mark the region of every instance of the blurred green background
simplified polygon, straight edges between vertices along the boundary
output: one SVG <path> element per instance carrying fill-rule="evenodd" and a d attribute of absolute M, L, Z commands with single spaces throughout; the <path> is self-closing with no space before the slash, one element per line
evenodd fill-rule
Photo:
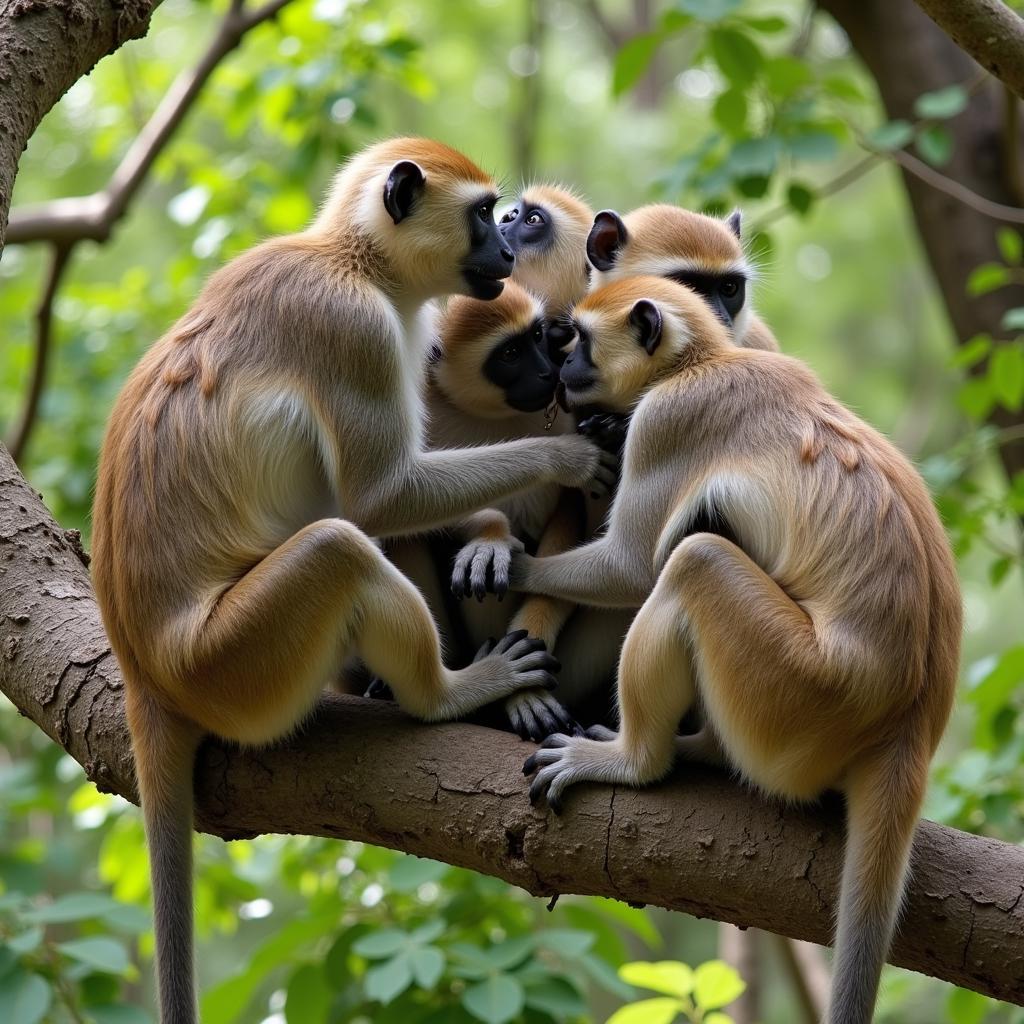
<path fill-rule="evenodd" d="M 1024 479 L 1009 481 L 992 453 L 996 436 L 983 420 L 994 405 L 1018 413 L 1024 400 L 1024 353 L 1009 316 L 1006 337 L 959 348 L 924 260 L 898 172 L 884 154 L 907 142 L 936 167 L 948 158 L 944 121 L 961 113 L 970 82 L 923 100 L 920 123 L 888 126 L 873 86 L 835 23 L 794 0 L 680 0 L 676 3 L 479 0 L 414 1 L 294 0 L 222 62 L 108 243 L 78 245 L 55 302 L 54 353 L 36 425 L 20 464 L 62 524 L 87 534 L 96 455 L 111 402 L 140 353 L 185 309 L 211 270 L 263 237 L 305 225 L 339 160 L 366 143 L 395 132 L 435 136 L 464 150 L 503 180 L 508 198 L 530 177 L 573 184 L 600 210 L 660 200 L 719 211 L 739 205 L 761 272 L 755 303 L 788 352 L 807 360 L 839 398 L 892 437 L 925 470 L 958 550 L 966 613 L 962 697 L 935 766 L 927 813 L 940 822 L 1020 842 L 1024 737 L 1018 714 L 1024 661 L 1019 517 L 1024 510 Z M 199 957 L 206 1022 L 604 1021 L 619 1005 L 644 997 L 644 974 L 615 973 L 625 961 L 677 959 L 696 965 L 717 956 L 717 925 L 592 899 L 563 898 L 553 912 L 497 880 L 367 847 L 315 839 L 269 837 L 247 843 L 198 842 Z M 151 1022 L 147 877 L 138 812 L 84 783 L 81 769 L 0 699 L 0 1003 L 17 1007 L 18 1021 Z M 165 0 L 146 38 L 125 46 L 77 83 L 42 123 L 22 160 L 13 207 L 100 189 L 179 71 L 195 63 L 227 4 Z M 8 429 L 22 409 L 33 356 L 34 314 L 48 257 L 45 247 L 11 245 L 0 260 L 0 428 Z M 899 1023 L 1024 1021 L 1021 1012 L 933 980 L 888 968 L 877 1019 Z M 801 1019 L 774 945 L 760 943 L 763 1022 L 785 1024 Z M 1020 278 L 1021 236 L 1005 227 L 999 233 L 1000 268 L 973 281 L 979 293 Z M 683 999 L 666 1019 L 697 1019 L 731 995 L 732 978 L 705 971 L 701 1006 Z M 830 195 L 837 177 L 864 160 L 866 140 L 882 158 Z M 967 362 L 989 367 L 965 384 Z M 660 1021 L 641 1006 L 634 1024 Z"/>

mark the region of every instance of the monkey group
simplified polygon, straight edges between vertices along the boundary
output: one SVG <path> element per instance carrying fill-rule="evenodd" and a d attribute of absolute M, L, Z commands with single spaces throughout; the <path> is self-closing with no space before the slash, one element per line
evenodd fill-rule
<path fill-rule="evenodd" d="M 738 212 L 723 220 L 666 205 L 596 213 L 568 189 L 531 185 L 495 217 L 499 193 L 491 177 L 461 153 L 431 140 L 399 137 L 368 148 L 341 168 L 315 221 L 303 232 L 258 244 L 215 273 L 187 313 L 142 358 L 115 404 L 102 448 L 94 512 L 93 577 L 103 619 L 121 667 L 151 865 L 161 1024 L 196 1024 L 191 862 L 193 757 L 204 734 L 255 745 L 289 734 L 309 715 L 324 687 L 367 678 L 414 716 L 435 722 L 496 705 L 521 735 L 544 742 L 526 762 L 531 798 L 560 810 L 567 787 L 584 781 L 645 786 L 664 776 L 677 759 L 720 762 L 766 793 L 804 801 L 832 788 L 844 792 L 849 816 L 828 1024 L 867 1024 L 898 911 L 929 764 L 950 712 L 959 659 L 960 597 L 950 549 L 921 477 L 893 445 L 837 402 L 754 314 Z"/>

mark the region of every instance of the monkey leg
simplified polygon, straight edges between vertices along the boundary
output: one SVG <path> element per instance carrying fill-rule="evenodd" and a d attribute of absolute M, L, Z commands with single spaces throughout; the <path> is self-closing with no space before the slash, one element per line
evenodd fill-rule
<path fill-rule="evenodd" d="M 225 592 L 206 621 L 196 631 L 171 698 L 180 710 L 210 732 L 243 742 L 261 743 L 285 734 L 309 712 L 325 682 L 337 674 L 348 651 L 356 650 L 370 670 L 389 681 L 400 704 L 417 717 L 434 720 L 457 716 L 527 685 L 554 685 L 548 671 L 554 661 L 539 642 L 517 635 L 460 672 L 444 669 L 438 635 L 424 599 L 358 528 L 343 520 L 322 520 L 301 530 L 264 559 Z"/>

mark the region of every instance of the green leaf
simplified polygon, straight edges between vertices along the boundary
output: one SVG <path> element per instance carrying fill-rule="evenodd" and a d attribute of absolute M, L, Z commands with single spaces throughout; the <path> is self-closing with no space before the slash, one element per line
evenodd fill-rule
<path fill-rule="evenodd" d="M 979 421 L 985 419 L 995 406 L 996 399 L 989 381 L 985 378 L 972 378 L 962 384 L 957 394 L 957 402 L 960 408 L 971 418 Z"/>
<path fill-rule="evenodd" d="M 688 997 L 693 990 L 694 980 L 694 972 L 687 964 L 675 961 L 662 961 L 658 962 L 632 962 L 620 966 L 618 972 L 620 977 L 629 984 L 655 991 L 682 999 Z"/>
<path fill-rule="evenodd" d="M 634 36 L 619 50 L 615 58 L 613 73 L 612 91 L 614 96 L 621 96 L 639 80 L 646 70 L 662 38 L 660 33 L 647 33 Z"/>
<path fill-rule="evenodd" d="M 610 1017 L 607 1024 L 671 1024 L 685 1008 L 683 1003 L 676 999 L 662 997 L 640 1001 L 621 1008 Z"/>
<path fill-rule="evenodd" d="M 770 178 L 763 175 L 750 175 L 737 179 L 734 183 L 736 189 L 745 197 L 754 199 L 761 198 L 766 194 L 770 185 Z"/>
<path fill-rule="evenodd" d="M 505 1024 L 515 1018 L 522 1011 L 525 1001 L 525 993 L 518 981 L 508 975 L 498 974 L 490 977 L 478 984 L 466 989 L 462 997 L 462 1004 L 469 1013 L 486 1024 Z"/>
<path fill-rule="evenodd" d="M 151 1015 L 141 1008 L 125 1004 L 104 1003 L 87 1005 L 85 1008 L 88 1019 L 94 1024 L 153 1024 L 153 1019 Z"/>
<path fill-rule="evenodd" d="M 789 22 L 784 18 L 776 16 L 766 16 L 764 17 L 749 17 L 743 19 L 745 25 L 755 30 L 764 34 L 775 34 L 789 29 Z"/>
<path fill-rule="evenodd" d="M 692 15 L 700 20 L 707 22 L 717 22 L 739 9 L 742 5 L 742 0 L 676 0 L 675 7 L 682 12 Z"/>
<path fill-rule="evenodd" d="M 733 1019 L 729 1016 L 719 1011 L 713 1011 L 702 1019 L 702 1024 L 733 1024 Z"/>
<path fill-rule="evenodd" d="M 764 67 L 765 82 L 778 99 L 786 99 L 813 81 L 812 73 L 805 62 L 789 56 L 779 56 L 766 59 Z"/>
<path fill-rule="evenodd" d="M 45 934 L 41 927 L 34 927 L 15 935 L 8 940 L 9 947 L 18 955 L 23 955 L 35 951 L 42 943 Z"/>
<path fill-rule="evenodd" d="M 16 953 L 5 943 L 0 943 L 0 977 L 2 977 L 12 970 L 16 963 L 18 958 Z"/>
<path fill-rule="evenodd" d="M 1010 411 L 1019 411 L 1024 405 L 1024 343 L 1007 343 L 996 348 L 989 359 L 988 374 L 995 397 Z"/>
<path fill-rule="evenodd" d="M 915 141 L 915 147 L 923 158 L 934 166 L 944 166 L 950 159 L 953 152 L 953 140 L 951 134 L 944 126 L 934 125 L 923 129 L 918 134 Z"/>
<path fill-rule="evenodd" d="M 504 970 L 510 969 L 520 964 L 532 952 L 536 945 L 536 939 L 531 934 L 506 940 L 491 947 L 485 951 L 485 957 L 491 969 Z"/>
<path fill-rule="evenodd" d="M 414 982 L 410 955 L 404 952 L 385 963 L 369 968 L 364 979 L 364 988 L 367 998 L 380 1002 L 386 1005 L 407 989 Z"/>
<path fill-rule="evenodd" d="M 115 939 L 103 936 L 91 936 L 58 944 L 57 949 L 66 956 L 99 971 L 117 975 L 124 974 L 131 964 L 124 946 Z"/>
<path fill-rule="evenodd" d="M 988 574 L 991 583 L 993 587 L 998 587 L 1005 578 L 1014 564 L 1014 560 L 1008 556 L 1002 556 L 992 562 L 989 566 Z"/>
<path fill-rule="evenodd" d="M 728 28 L 715 28 L 709 32 L 709 47 L 712 56 L 724 76 L 734 84 L 740 86 L 747 86 L 756 79 L 764 63 L 763 55 L 757 45 L 744 33 L 736 29 Z"/>
<path fill-rule="evenodd" d="M 694 986 L 694 998 L 698 1007 L 706 1010 L 719 1008 L 732 1002 L 742 994 L 747 986 L 735 969 L 720 960 L 712 960 L 698 966 L 694 972 L 693 980 Z"/>
<path fill-rule="evenodd" d="M 442 951 L 434 946 L 426 946 L 412 950 L 410 954 L 410 963 L 413 975 L 418 986 L 423 989 L 430 990 L 434 988 L 439 980 L 444 970 L 445 962 L 445 957 Z"/>
<path fill-rule="evenodd" d="M 790 207 L 796 212 L 802 216 L 808 213 L 814 202 L 815 197 L 813 192 L 807 186 L 795 182 L 790 184 L 787 190 L 787 201 Z"/>
<path fill-rule="evenodd" d="M 969 295 L 976 296 L 987 294 L 1009 283 L 1011 279 L 1010 269 L 1000 263 L 990 262 L 976 267 L 969 275 L 966 285 L 966 290 Z"/>
<path fill-rule="evenodd" d="M 754 175 L 769 176 L 774 172 L 777 162 L 779 147 L 778 139 L 772 135 L 766 137 L 742 140 L 734 145 L 727 161 L 729 171 L 735 177 L 742 177 Z"/>
<path fill-rule="evenodd" d="M 865 102 L 867 98 L 863 90 L 855 80 L 841 75 L 833 75 L 825 79 L 822 85 L 825 92 L 839 99 L 860 103 Z"/>
<path fill-rule="evenodd" d="M 790 154 L 796 159 L 808 161 L 817 161 L 822 162 L 835 159 L 839 152 L 839 145 L 835 136 L 828 132 L 811 132 L 785 139 L 785 145 Z"/>
<path fill-rule="evenodd" d="M 1005 312 L 1001 321 L 1001 326 L 1004 330 L 1020 332 L 1024 330 L 1024 307 L 1015 307 Z"/>
<path fill-rule="evenodd" d="M 418 944 L 427 944 L 431 943 L 442 935 L 447 928 L 447 923 L 444 918 L 436 918 L 420 926 L 413 930 L 410 936 L 411 941 Z"/>
<path fill-rule="evenodd" d="M 26 912 L 23 916 L 25 920 L 37 923 L 64 923 L 95 918 L 103 916 L 121 905 L 107 895 L 97 893 L 81 892 L 66 895 L 45 906 Z"/>
<path fill-rule="evenodd" d="M 949 1019 L 957 1024 L 981 1024 L 987 1015 L 990 1009 L 995 1009 L 998 1004 L 984 996 L 972 991 L 956 987 L 951 994 L 947 1004 L 947 1012 Z"/>
<path fill-rule="evenodd" d="M 46 981 L 38 975 L 21 970 L 6 974 L 0 981 L 0 1005 L 3 1009 L 5 1024 L 36 1024 L 43 1019 L 49 1009 L 52 999 L 52 992 Z"/>
<path fill-rule="evenodd" d="M 439 881 L 449 870 L 448 865 L 432 860 L 406 855 L 395 861 L 388 873 L 390 887 L 401 892 L 413 892 L 426 883 Z"/>
<path fill-rule="evenodd" d="M 897 119 L 882 125 L 869 135 L 866 140 L 869 147 L 882 151 L 891 151 L 903 148 L 914 138 L 914 129 L 907 121 Z"/>
<path fill-rule="evenodd" d="M 924 119 L 945 119 L 953 117 L 962 112 L 967 106 L 969 97 L 966 90 L 961 85 L 952 85 L 935 91 L 923 94 L 916 99 L 914 106 L 914 111 L 917 117 Z"/>
<path fill-rule="evenodd" d="M 287 985 L 284 1015 L 288 1024 L 308 1024 L 327 1020 L 333 996 L 321 964 L 304 964 L 293 973 Z"/>
<path fill-rule="evenodd" d="M 536 938 L 537 945 L 555 952 L 564 957 L 571 958 L 579 957 L 593 947 L 596 938 L 592 933 L 577 929 L 557 928 L 555 929 L 545 929 L 537 933 Z"/>
<path fill-rule="evenodd" d="M 993 342 L 990 335 L 982 333 L 974 336 L 957 349 L 950 360 L 951 366 L 967 368 L 975 365 L 987 356 L 991 350 Z"/>
<path fill-rule="evenodd" d="M 353 953 L 368 959 L 380 959 L 392 957 L 407 945 L 409 937 L 405 932 L 395 928 L 385 928 L 378 931 L 374 931 L 355 942 L 352 947 Z"/>
<path fill-rule="evenodd" d="M 631 931 L 645 942 L 649 947 L 657 949 L 663 945 L 663 939 L 661 934 L 653 924 L 645 910 L 614 900 L 606 898 L 591 898 L 590 903 L 596 906 L 601 913 L 608 916 Z"/>
<path fill-rule="evenodd" d="M 997 243 L 1003 258 L 1006 263 L 1014 266 L 1019 265 L 1024 257 L 1024 241 L 1018 229 L 1003 225 L 997 230 L 996 237 Z"/>
<path fill-rule="evenodd" d="M 741 88 L 732 88 L 720 93 L 715 102 L 713 110 L 713 116 L 715 120 L 724 130 L 733 135 L 742 134 L 746 124 L 748 108 L 745 93 Z"/>
<path fill-rule="evenodd" d="M 544 1012 L 557 1019 L 584 1017 L 587 1012 L 586 1003 L 574 985 L 564 978 L 556 977 L 549 977 L 539 983 L 527 986 L 525 990 L 525 1002 L 527 1006 Z"/>

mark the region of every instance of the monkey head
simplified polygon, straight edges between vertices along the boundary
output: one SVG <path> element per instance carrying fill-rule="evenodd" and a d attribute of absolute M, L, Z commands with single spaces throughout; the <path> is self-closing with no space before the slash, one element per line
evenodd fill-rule
<path fill-rule="evenodd" d="M 365 240 L 363 259 L 369 273 L 378 272 L 412 300 L 419 302 L 443 294 L 464 294 L 486 301 L 499 296 L 516 260 L 493 218 L 498 192 L 492 178 L 461 153 L 439 142 L 420 138 L 397 138 L 373 146 L 354 157 L 341 171 L 313 228 L 351 249 L 357 238 Z"/>
<path fill-rule="evenodd" d="M 548 318 L 553 321 L 588 290 L 590 269 L 586 256 L 586 242 L 593 218 L 593 212 L 585 202 L 569 190 L 558 186 L 532 185 L 524 190 L 512 205 L 502 212 L 499 223 L 501 233 L 517 258 L 514 279 L 544 301 Z"/>
<path fill-rule="evenodd" d="M 503 418 L 542 410 L 552 403 L 559 372 L 548 357 L 543 307 L 540 301 L 513 282 L 507 282 L 500 298 L 487 302 L 461 296 L 452 298 L 440 318 L 438 358 L 433 368 L 434 381 L 451 404 L 472 415 L 488 418 Z"/>
<path fill-rule="evenodd" d="M 689 211 L 672 205 L 657 204 L 639 208 L 622 217 L 612 210 L 601 211 L 595 217 L 587 242 L 587 254 L 596 271 L 594 287 L 637 275 L 647 275 L 667 278 L 689 287 L 701 295 L 738 344 L 742 341 L 750 321 L 751 311 L 748 299 L 748 283 L 753 274 L 741 243 L 741 214 L 736 210 L 724 220 Z"/>
<path fill-rule="evenodd" d="M 648 390 L 684 364 L 730 343 L 729 334 L 696 291 L 663 278 L 647 276 L 615 281 L 591 292 L 573 308 L 570 315 L 574 338 L 560 375 L 566 405 L 571 409 L 597 408 L 628 414 Z"/>

